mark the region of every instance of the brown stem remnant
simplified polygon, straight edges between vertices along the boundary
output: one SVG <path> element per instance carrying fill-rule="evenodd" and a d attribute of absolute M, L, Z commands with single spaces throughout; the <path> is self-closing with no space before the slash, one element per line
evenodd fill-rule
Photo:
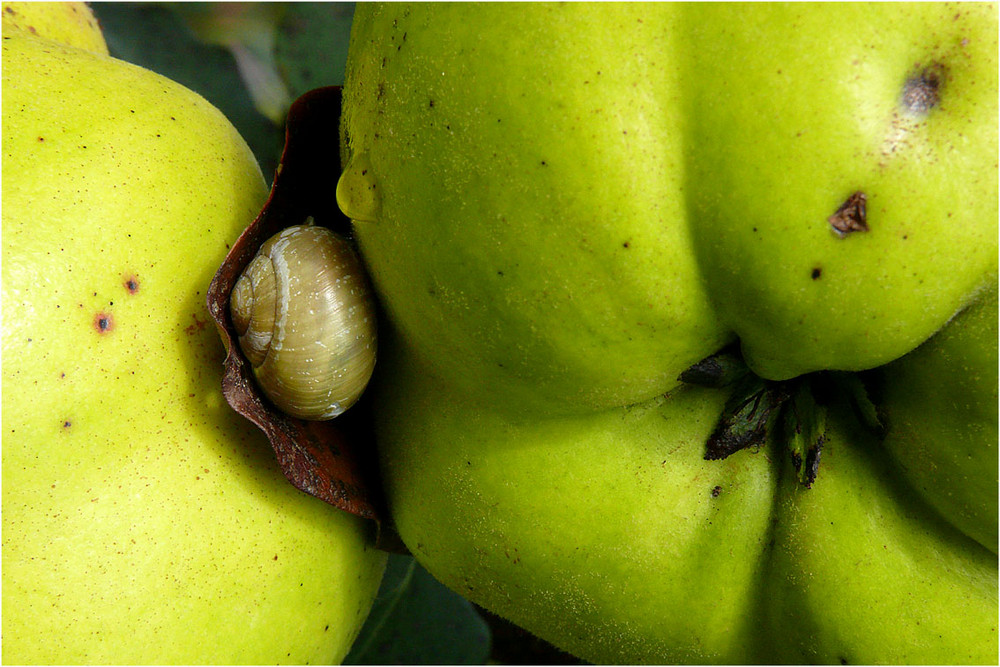
<path fill-rule="evenodd" d="M 861 231 L 866 233 L 869 229 L 866 217 L 866 195 L 860 191 L 856 191 L 848 197 L 835 213 L 828 218 L 829 223 L 838 236 L 843 237 L 851 233 Z"/>

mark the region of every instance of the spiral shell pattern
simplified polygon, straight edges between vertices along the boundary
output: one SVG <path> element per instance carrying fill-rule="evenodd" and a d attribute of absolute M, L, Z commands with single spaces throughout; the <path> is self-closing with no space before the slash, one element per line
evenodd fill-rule
<path fill-rule="evenodd" d="M 375 306 L 362 264 L 349 242 L 322 226 L 307 224 L 288 227 L 265 242 L 234 285 L 229 307 L 240 346 L 251 365 L 262 392 L 283 412 L 302 419 L 323 420 L 339 416 L 359 399 L 373 373 L 377 346 Z"/>

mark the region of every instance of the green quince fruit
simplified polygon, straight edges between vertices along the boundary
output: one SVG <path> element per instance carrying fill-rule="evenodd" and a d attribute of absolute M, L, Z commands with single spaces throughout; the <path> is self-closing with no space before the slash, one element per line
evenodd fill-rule
<path fill-rule="evenodd" d="M 686 199 L 702 273 L 720 317 L 739 335 L 747 362 L 764 377 L 782 379 L 821 369 L 859 370 L 879 366 L 905 354 L 940 328 L 991 279 L 997 267 L 997 8 L 995 4 L 951 5 L 942 3 L 885 5 L 858 3 L 827 5 L 766 3 L 751 10 L 737 3 L 691 9 L 684 24 L 686 69 Z"/>
<path fill-rule="evenodd" d="M 884 444 L 896 462 L 895 474 L 902 474 L 924 498 L 952 523 L 995 553 L 998 545 L 998 451 L 998 369 L 997 286 L 995 282 L 991 289 L 940 332 L 913 352 L 877 371 L 883 395 L 880 401 L 889 430 Z"/>
<path fill-rule="evenodd" d="M 108 57 L 10 30 L 3 38 L 3 398 L 3 659 L 5 663 L 220 664 L 338 661 L 343 658 L 368 613 L 386 558 L 373 548 L 367 523 L 297 491 L 284 477 L 263 434 L 229 409 L 222 395 L 218 372 L 224 353 L 208 317 L 204 289 L 231 243 L 262 207 L 268 192 L 252 152 L 222 114 L 193 92 L 151 72 Z"/>
<path fill-rule="evenodd" d="M 446 585 L 578 656 L 594 662 L 823 662 L 990 663 L 997 662 L 996 391 L 997 169 L 997 7 L 991 4 L 501 4 L 392 4 L 358 6 L 352 33 L 342 117 L 344 171 L 336 189 L 386 313 L 374 390 L 379 450 L 393 520 L 415 557 Z M 714 387 L 694 386 L 687 370 L 738 342 L 753 374 L 717 372 Z M 748 448 L 722 460 L 704 460 L 722 425 L 751 434 Z"/>
<path fill-rule="evenodd" d="M 676 385 L 679 372 L 733 340 L 730 330 L 716 317 L 702 282 L 682 197 L 683 120 L 674 58 L 674 10 L 632 7 L 559 9 L 553 5 L 512 8 L 459 5 L 447 9 L 416 6 L 384 10 L 364 6 L 358 11 L 352 33 L 343 112 L 349 158 L 336 192 L 343 211 L 356 222 L 357 236 L 393 324 L 452 381 L 474 394 L 488 388 L 497 405 L 567 412 L 619 407 L 651 398 Z M 587 45 L 585 54 L 555 38 L 562 34 Z M 644 20 L 638 30 L 619 28 L 620 21 Z M 573 20 L 573 26 L 557 29 L 549 21 Z M 642 81 L 656 90 L 638 92 Z M 620 59 L 620 52 L 643 55 Z"/>

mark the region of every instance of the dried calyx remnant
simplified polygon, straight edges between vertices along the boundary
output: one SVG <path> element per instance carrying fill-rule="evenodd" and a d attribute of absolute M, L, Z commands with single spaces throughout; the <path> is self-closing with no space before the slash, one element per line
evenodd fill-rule
<path fill-rule="evenodd" d="M 918 65 L 919 72 L 909 77 L 905 83 L 902 99 L 902 106 L 910 113 L 916 115 L 924 115 L 937 105 L 940 100 L 941 89 L 945 76 L 945 68 L 940 63 L 933 63 L 921 69 Z"/>
<path fill-rule="evenodd" d="M 785 381 L 768 381 L 754 374 L 745 364 L 736 348 L 728 348 L 705 359 L 683 372 L 679 378 L 682 382 L 715 388 L 730 387 L 731 392 L 712 433 L 707 440 L 704 459 L 709 460 L 722 460 L 744 449 L 756 450 L 773 440 L 788 453 L 800 483 L 808 489 L 815 482 L 819 470 L 822 448 L 826 438 L 828 405 L 838 399 L 847 399 L 860 422 L 876 434 L 881 436 L 882 424 L 876 408 L 860 378 L 852 373 L 824 372 L 811 374 Z"/>
<path fill-rule="evenodd" d="M 865 232 L 869 230 L 866 211 L 867 197 L 862 191 L 856 191 L 849 196 L 833 215 L 828 218 L 829 223 L 834 231 L 841 237 L 854 232 L 860 231 Z"/>

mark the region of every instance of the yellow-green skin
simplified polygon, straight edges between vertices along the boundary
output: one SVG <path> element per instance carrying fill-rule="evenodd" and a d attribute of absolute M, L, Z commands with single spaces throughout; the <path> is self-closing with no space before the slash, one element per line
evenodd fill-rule
<path fill-rule="evenodd" d="M 167 79 L 120 61 L 28 36 L 3 35 L 3 516 L 3 662 L 50 664 L 204 664 L 336 662 L 343 658 L 366 616 L 384 567 L 384 554 L 373 550 L 368 524 L 296 490 L 285 479 L 263 434 L 229 408 L 220 392 L 219 370 L 225 353 L 206 311 L 205 289 L 231 243 L 261 208 L 268 191 L 250 150 L 227 120 L 203 99 Z"/>
<path fill-rule="evenodd" d="M 839 664 L 996 664 L 998 659 L 997 628 L 997 554 L 965 536 L 933 510 L 890 464 L 878 443 L 841 412 L 834 410 L 818 478 L 810 490 L 798 485 L 789 462 L 777 490 L 774 525 L 759 632 L 770 643 L 765 662 Z M 996 502 L 996 486 L 991 493 Z"/>
<path fill-rule="evenodd" d="M 754 369 L 775 379 L 819 368 L 875 367 L 913 350 L 996 278 L 996 6 L 881 5 L 475 4 L 358 5 L 352 36 L 342 118 L 344 171 L 337 189 L 388 317 L 375 385 L 379 448 L 391 510 L 402 538 L 422 563 L 447 586 L 593 663 L 899 662 L 997 663 L 997 562 L 995 549 L 974 541 L 927 503 L 890 461 L 888 452 L 834 401 L 818 479 L 810 490 L 801 488 L 783 450 L 744 451 L 720 463 L 701 459 L 727 392 L 679 386 L 678 373 L 739 336 Z M 928 54 L 948 61 L 941 105 L 914 126 L 892 122 L 906 78 Z M 839 238 L 826 221 L 853 188 L 868 193 L 870 231 Z M 768 179 L 792 188 L 751 196 Z M 749 62 L 746 81 L 731 78 L 728 67 Z M 896 153 L 883 168 L 881 151 L 893 137 Z M 827 135 L 795 141 L 797 130 Z M 868 122 L 858 129 L 858 99 Z"/>
<path fill-rule="evenodd" d="M 4 33 L 19 31 L 96 53 L 107 55 L 108 49 L 103 34 L 91 9 L 85 2 L 3 2 L 0 12 Z"/>
<path fill-rule="evenodd" d="M 598 664 L 786 663 L 861 664 L 995 664 L 997 660 L 997 555 L 962 534 L 922 502 L 891 467 L 876 440 L 836 413 L 824 447 L 821 471 L 811 490 L 801 487 L 783 452 L 767 449 L 715 462 L 703 461 L 704 447 L 726 392 L 689 387 L 641 405 L 586 416 L 544 419 L 508 417 L 447 387 L 396 339 L 383 346 L 382 364 L 394 373 L 378 389 L 384 469 L 396 524 L 414 556 L 447 586 L 578 656 Z"/>
<path fill-rule="evenodd" d="M 355 221 L 362 249 L 371 258 L 388 312 L 411 342 L 455 383 L 547 410 L 569 411 L 635 403 L 676 387 L 678 373 L 739 335 L 748 361 L 760 375 L 777 380 L 820 369 L 858 370 L 882 365 L 918 346 L 963 307 L 997 268 L 997 167 L 996 6 L 990 5 L 697 5 L 476 6 L 364 8 L 355 23 L 345 111 L 345 173 L 337 190 L 341 206 Z M 923 118 L 909 118 L 899 102 L 918 62 L 946 67 L 940 103 Z M 839 237 L 826 220 L 855 189 L 867 193 L 870 231 Z"/>
<path fill-rule="evenodd" d="M 761 594 L 776 472 L 765 451 L 711 465 L 701 460 L 703 447 L 726 394 L 697 388 L 628 408 L 546 419 L 506 417 L 442 382 L 398 340 L 388 340 L 379 363 L 393 370 L 393 380 L 379 383 L 378 408 L 393 418 L 380 421 L 383 469 L 396 525 L 413 555 L 447 586 L 575 655 L 598 664 L 744 662 L 759 653 L 759 620 L 753 613 Z"/>
<path fill-rule="evenodd" d="M 626 405 L 651 398 L 675 386 L 680 372 L 733 338 L 715 316 L 701 282 L 681 197 L 683 142 L 671 12 L 633 7 L 457 6 L 363 7 L 355 18 L 344 115 L 350 161 L 337 189 L 341 207 L 356 223 L 356 233 L 390 318 L 447 379 L 476 394 L 487 389 L 498 406 L 565 412 Z M 578 35 L 588 46 L 584 54 L 549 34 Z M 618 53 L 643 53 L 642 58 L 619 58 Z"/>
<path fill-rule="evenodd" d="M 687 41 L 685 90 L 687 210 L 702 271 L 719 317 L 739 335 L 746 360 L 761 376 L 781 380 L 821 369 L 859 370 L 879 366 L 907 353 L 938 330 L 990 280 L 995 280 L 998 251 L 997 4 L 763 3 L 752 8 L 731 3 L 689 9 L 682 28 Z M 938 104 L 924 114 L 908 112 L 899 102 L 907 80 L 934 66 L 941 70 Z M 826 220 L 855 190 L 866 193 L 868 230 L 839 238 Z"/>
<path fill-rule="evenodd" d="M 998 415 L 998 315 L 997 284 L 995 278 L 989 289 L 939 333 L 908 355 L 879 370 L 884 388 L 882 404 L 890 431 L 884 444 L 896 460 L 897 470 L 948 520 L 995 553 L 998 545 Z"/>

